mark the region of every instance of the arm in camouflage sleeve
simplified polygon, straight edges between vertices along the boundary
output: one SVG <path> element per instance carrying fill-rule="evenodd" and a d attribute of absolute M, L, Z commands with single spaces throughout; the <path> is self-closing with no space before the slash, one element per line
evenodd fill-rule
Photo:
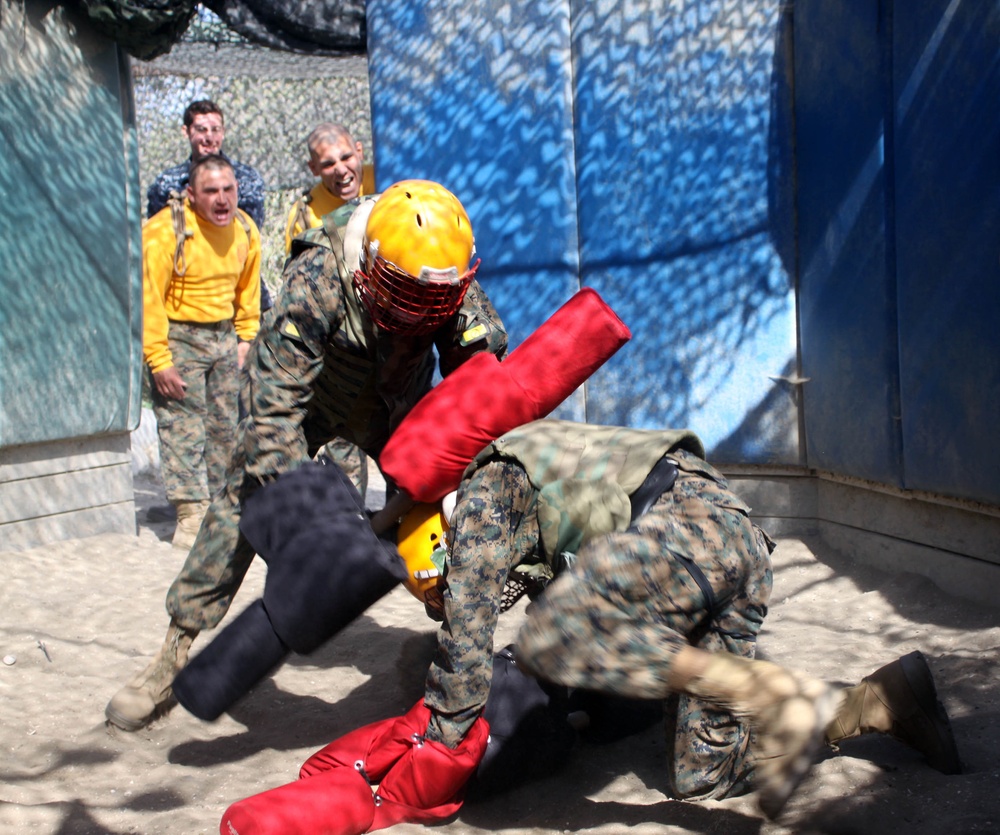
<path fill-rule="evenodd" d="M 432 712 L 426 737 L 452 748 L 456 747 L 482 712 L 488 697 L 492 675 L 494 638 L 504 586 L 511 569 L 529 556 L 539 539 L 534 507 L 537 495 L 523 467 L 513 459 L 492 460 L 475 470 L 461 485 L 449 535 L 449 550 L 443 595 L 445 617 L 438 634 L 438 647 L 426 678 L 425 702 Z"/>
<path fill-rule="evenodd" d="M 259 479 L 275 476 L 306 460 L 308 455 L 303 423 L 314 383 L 324 367 L 325 347 L 332 332 L 339 326 L 344 314 L 342 290 L 333 255 L 323 247 L 310 247 L 287 265 L 284 275 L 284 284 L 273 315 L 261 329 L 248 357 L 249 387 L 249 413 L 245 423 L 246 473 Z"/>
<path fill-rule="evenodd" d="M 485 292 L 477 281 L 473 280 L 467 292 L 455 321 L 455 329 L 447 329 L 435 340 L 439 355 L 442 376 L 448 375 L 474 354 L 485 351 L 495 354 L 498 359 L 503 359 L 507 352 L 507 335 L 502 321 Z"/>

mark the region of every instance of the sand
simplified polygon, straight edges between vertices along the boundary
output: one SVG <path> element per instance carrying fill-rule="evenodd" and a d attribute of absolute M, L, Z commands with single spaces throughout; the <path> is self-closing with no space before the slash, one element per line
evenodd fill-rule
<path fill-rule="evenodd" d="M 149 508 L 165 503 L 157 478 L 146 474 L 136 478 L 137 534 L 99 536 L 21 552 L 0 552 L 3 582 L 0 591 L 0 693 L 2 697 L 0 831 L 14 833 L 180 833 L 218 833 L 221 814 L 232 801 L 293 780 L 302 762 L 324 744 L 363 723 L 402 713 L 419 698 L 436 628 L 416 601 L 400 587 L 311 657 L 294 657 L 215 723 L 203 723 L 179 707 L 141 732 L 127 734 L 105 725 L 103 711 L 108 698 L 156 651 L 167 624 L 163 597 L 182 560 L 168 544 L 173 523 L 150 521 Z M 752 797 L 697 803 L 673 801 L 665 794 L 663 737 L 658 724 L 608 744 L 580 743 L 558 773 L 493 798 L 467 804 L 456 819 L 434 829 L 440 833 L 724 833 L 963 833 L 1000 831 L 1000 612 L 951 597 L 918 575 L 891 575 L 853 563 L 815 539 L 784 538 L 775 552 L 775 590 L 760 645 L 763 656 L 837 682 L 852 683 L 901 654 L 919 649 L 927 655 L 952 721 L 965 771 L 949 777 L 930 769 L 920 756 L 886 736 L 866 736 L 823 754 L 778 821 L 763 819 Z M 234 604 L 231 618 L 260 595 L 265 568 L 258 559 Z M 503 616 L 496 646 L 511 641 L 524 614 L 521 605 Z M 425 828 L 402 824 L 392 832 L 411 833 Z"/>

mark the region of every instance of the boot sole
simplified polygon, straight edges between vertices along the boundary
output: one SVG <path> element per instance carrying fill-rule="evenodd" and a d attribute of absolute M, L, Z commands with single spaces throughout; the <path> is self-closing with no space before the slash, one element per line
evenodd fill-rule
<path fill-rule="evenodd" d="M 119 729 L 126 732 L 135 732 L 145 727 L 155 719 L 155 715 L 139 721 L 129 719 L 123 716 L 109 707 L 107 707 L 105 711 L 106 720 Z"/>
<path fill-rule="evenodd" d="M 786 774 L 786 778 L 780 786 L 763 789 L 758 792 L 758 806 L 769 819 L 774 820 L 779 816 L 790 797 L 810 770 L 818 753 L 823 746 L 826 728 L 838 712 L 843 696 L 842 691 L 830 687 L 813 703 L 816 714 L 813 730 L 808 741 L 794 757 Z"/>
<path fill-rule="evenodd" d="M 153 713 L 139 720 L 128 718 L 112 708 L 110 704 L 106 707 L 105 714 L 106 720 L 120 730 L 131 733 L 143 729 L 168 712 L 176 703 L 175 697 L 171 694 L 169 698 L 154 709 Z"/>
<path fill-rule="evenodd" d="M 902 671 L 921 709 L 931 720 L 943 755 L 932 760 L 928 757 L 928 765 L 943 773 L 951 775 L 961 773 L 961 763 L 948 715 L 938 697 L 932 674 L 925 658 L 920 651 L 915 651 L 899 659 Z"/>

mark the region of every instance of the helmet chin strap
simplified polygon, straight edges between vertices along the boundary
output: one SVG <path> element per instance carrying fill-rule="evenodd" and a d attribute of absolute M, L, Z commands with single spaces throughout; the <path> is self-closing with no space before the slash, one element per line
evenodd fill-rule
<path fill-rule="evenodd" d="M 446 522 L 450 525 L 457 502 L 457 490 L 453 490 L 442 498 L 441 503 L 441 512 Z"/>

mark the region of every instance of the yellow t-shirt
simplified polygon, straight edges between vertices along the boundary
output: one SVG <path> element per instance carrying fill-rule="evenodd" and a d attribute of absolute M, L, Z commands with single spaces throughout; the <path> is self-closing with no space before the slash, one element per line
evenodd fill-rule
<path fill-rule="evenodd" d="M 322 217 L 343 205 L 345 201 L 331 193 L 322 182 L 318 182 L 309 192 L 311 201 L 303 207 L 308 226 L 303 227 L 299 217 L 301 197 L 296 201 L 289 213 L 286 225 L 285 243 L 286 247 L 286 255 L 290 253 L 293 238 L 310 228 L 320 226 Z M 375 194 L 375 182 L 374 167 L 364 164 L 362 172 L 362 183 L 358 197 Z"/>
<path fill-rule="evenodd" d="M 251 219 L 243 215 L 249 226 L 249 235 L 240 220 L 235 218 L 227 227 L 219 227 L 197 216 L 185 201 L 185 226 L 190 234 L 184 246 L 186 269 L 184 276 L 177 276 L 174 267 L 176 241 L 171 208 L 167 206 L 143 224 L 143 348 L 145 361 L 153 372 L 159 372 L 174 365 L 168 344 L 169 321 L 208 323 L 232 320 L 238 337 L 244 340 L 252 340 L 257 333 L 260 316 L 260 267 L 261 247 L 259 231 Z"/>

